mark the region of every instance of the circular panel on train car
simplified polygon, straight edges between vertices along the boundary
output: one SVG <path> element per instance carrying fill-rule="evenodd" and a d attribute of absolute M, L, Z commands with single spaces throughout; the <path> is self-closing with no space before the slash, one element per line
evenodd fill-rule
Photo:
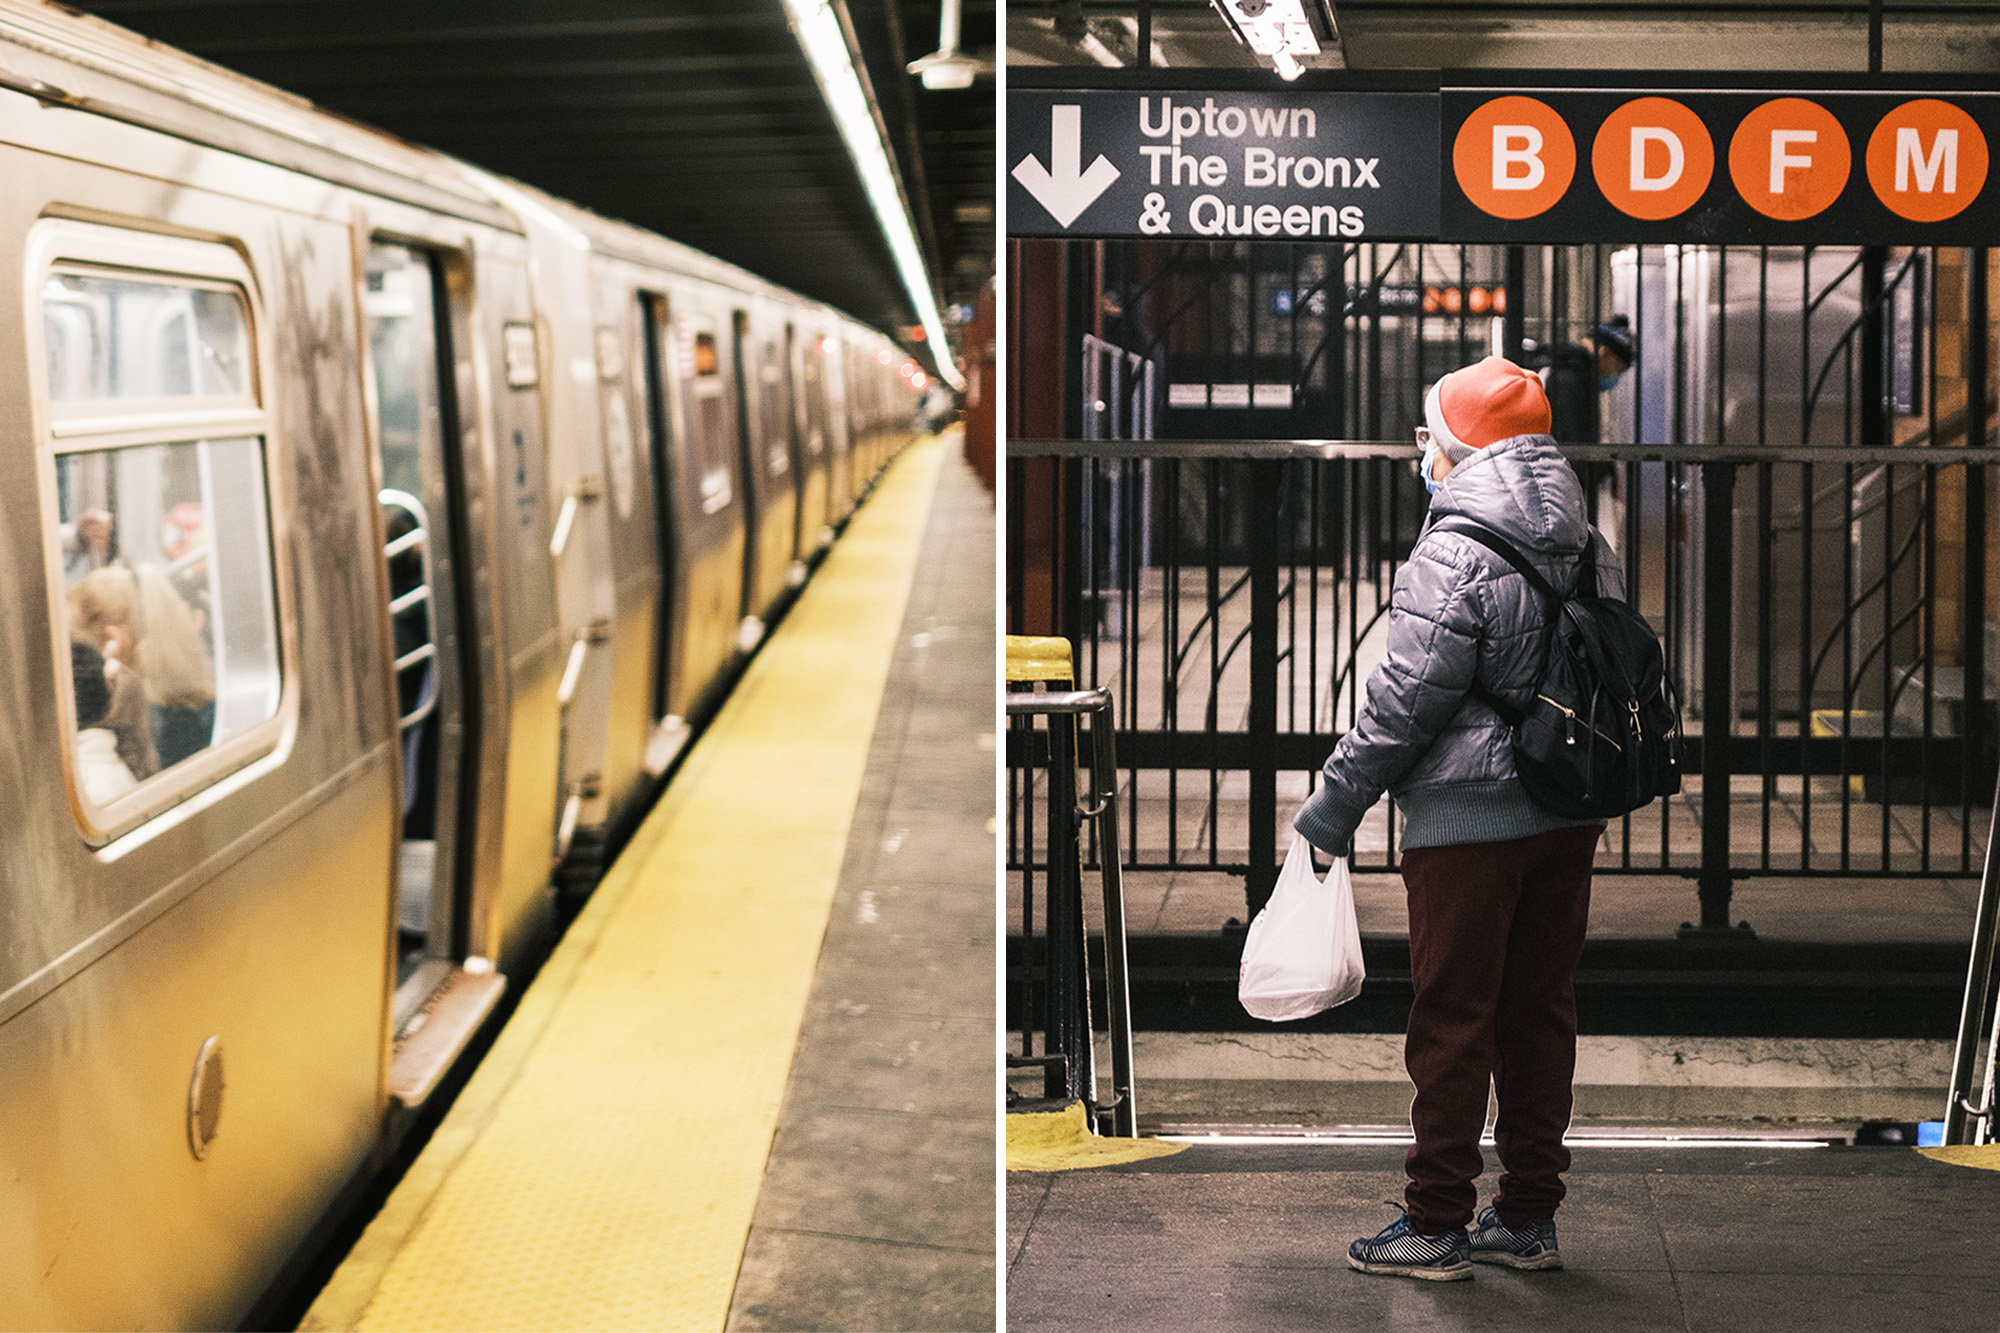
<path fill-rule="evenodd" d="M 203 1043 L 196 1057 L 189 1088 L 187 1113 L 189 1142 L 193 1154 L 198 1160 L 204 1159 L 218 1131 L 225 1085 L 220 1035 L 212 1035 Z"/>

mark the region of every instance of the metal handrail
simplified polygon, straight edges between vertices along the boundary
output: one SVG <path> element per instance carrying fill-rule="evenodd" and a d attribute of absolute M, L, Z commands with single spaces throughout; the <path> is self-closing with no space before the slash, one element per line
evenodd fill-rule
<path fill-rule="evenodd" d="M 1680 443 L 1662 444 L 1563 444 L 1558 445 L 1564 457 L 1574 462 L 1771 463 L 1808 463 L 1858 466 L 1923 463 L 1927 465 L 2000 464 L 2000 447 L 1912 446 L 1873 447 L 1821 446 L 1757 446 Z M 1184 459 L 1319 460 L 1384 457 L 1416 460 L 1421 450 L 1413 442 L 1321 439 L 1219 439 L 1128 441 L 1064 439 L 1009 439 L 1006 444 L 1008 458 Z"/>
<path fill-rule="evenodd" d="M 1102 687 L 1082 691 L 1008 692 L 1005 709 L 1009 718 L 1035 715 L 1089 717 L 1090 789 L 1072 804 L 1068 814 L 1078 824 L 1095 823 L 1098 829 L 1104 918 L 1103 941 L 1106 977 L 1107 1025 L 1112 1067 L 1112 1098 L 1107 1104 L 1096 1102 L 1093 1071 L 1086 1097 L 1094 1111 L 1109 1109 L 1115 1136 L 1137 1137 L 1128 964 L 1118 836 L 1114 702 L 1110 689 Z M 1083 957 L 1083 975 L 1075 978 L 1074 994 L 1085 997 L 1083 1009 L 1087 1017 L 1087 952 Z M 1054 807 L 1061 785 L 1051 780 L 1051 825 L 1059 812 Z M 1051 774 L 1059 761 L 1070 762 L 1060 751 L 1068 747 L 1051 747 Z M 1058 965 L 1052 940 L 1050 967 Z M 1085 1024 L 1084 1043 L 1092 1040 Z M 1081 907 L 1080 880 L 1077 907 Z"/>

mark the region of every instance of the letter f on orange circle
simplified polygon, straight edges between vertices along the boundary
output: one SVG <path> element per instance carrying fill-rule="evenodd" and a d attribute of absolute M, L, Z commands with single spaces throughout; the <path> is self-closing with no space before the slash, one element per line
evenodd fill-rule
<path fill-rule="evenodd" d="M 1762 215 L 1783 221 L 1802 220 L 1819 214 L 1834 203 L 1846 186 L 1851 169 L 1849 141 L 1838 120 L 1820 104 L 1801 98 L 1778 98 L 1758 106 L 1745 117 L 1733 135 L 1728 154 L 1730 177 L 1744 201 Z"/>

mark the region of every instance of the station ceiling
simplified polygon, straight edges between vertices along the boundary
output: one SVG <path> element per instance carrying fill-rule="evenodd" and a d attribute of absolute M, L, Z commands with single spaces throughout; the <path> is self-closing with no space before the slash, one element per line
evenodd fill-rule
<path fill-rule="evenodd" d="M 779 0 L 698 3 L 688 0 L 281 0 L 97 0 L 79 7 L 120 26 L 312 100 L 316 104 L 712 253 L 899 334 L 918 321 L 861 184 Z M 971 305 L 994 266 L 994 79 L 983 75 L 969 90 L 927 90 L 904 66 L 938 47 L 941 0 L 845 0 L 851 24 L 942 304 Z M 963 0 L 961 49 L 991 61 L 998 36 L 995 0 Z"/>
<path fill-rule="evenodd" d="M 1323 53 L 1301 62 L 1308 68 L 1616 68 L 1867 71 L 1871 6 L 1861 0 L 1701 0 L 1697 3 L 1646 3 L 1634 0 L 1302 0 Z M 1008 0 L 1006 60 L 1012 65 L 1144 65 L 1138 48 L 1142 26 L 1148 30 L 1151 65 L 1168 68 L 1242 68 L 1266 63 L 1237 41 L 1220 15 L 1211 0 Z M 1881 4 L 1883 70 L 1956 72 L 2000 70 L 2000 5 L 1990 0 L 1897 0 Z"/>

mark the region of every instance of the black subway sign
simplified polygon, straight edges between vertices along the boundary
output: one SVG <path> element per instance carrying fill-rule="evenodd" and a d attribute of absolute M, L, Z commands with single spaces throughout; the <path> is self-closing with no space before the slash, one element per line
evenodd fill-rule
<path fill-rule="evenodd" d="M 1511 243 L 1990 244 L 2000 237 L 2000 206 L 1989 178 L 1990 154 L 2000 132 L 2000 89 L 1809 87 L 1796 78 L 1754 86 L 1680 88 L 1556 86 L 1544 76 L 1509 85 L 1503 76 L 1434 91 L 1202 90 L 1137 91 L 1014 89 L 1009 93 L 1010 235 L 1285 240 L 1373 239 Z"/>
<path fill-rule="evenodd" d="M 1036 90 L 1009 93 L 1009 231 L 1017 235 L 1098 236 L 1132 235 L 1176 239 L 1331 239 L 1428 234 L 1437 229 L 1437 97 L 1422 93 L 1105 92 Z"/>

